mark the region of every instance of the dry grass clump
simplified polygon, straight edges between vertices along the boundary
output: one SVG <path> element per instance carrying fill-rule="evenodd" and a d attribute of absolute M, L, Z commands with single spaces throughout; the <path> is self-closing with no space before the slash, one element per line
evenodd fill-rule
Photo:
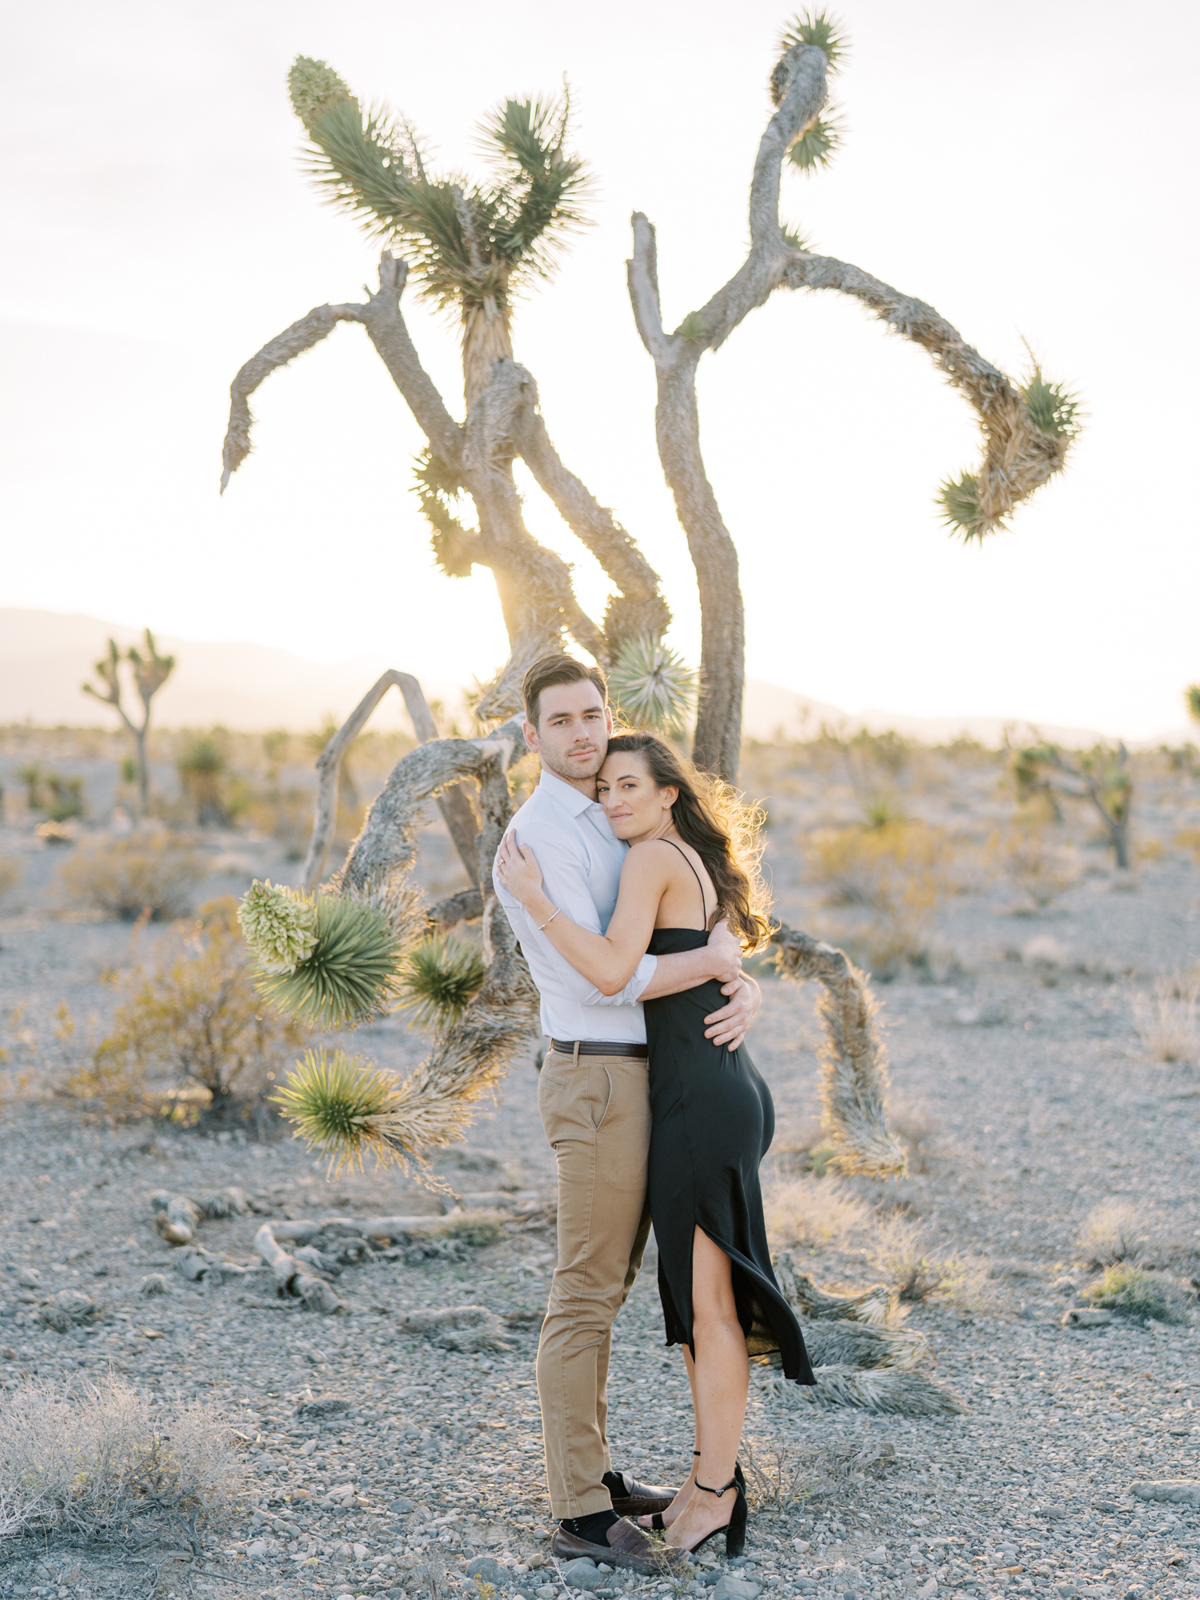
<path fill-rule="evenodd" d="M 76 1096 L 102 1103 L 111 1114 L 128 1114 L 146 1109 L 154 1090 L 175 1101 L 177 1116 L 205 1109 L 210 1115 L 247 1114 L 283 1075 L 284 1066 L 308 1037 L 304 1027 L 263 1002 L 236 922 L 232 898 L 203 907 L 200 921 L 173 935 L 157 961 L 135 967 L 124 981 L 124 997 L 109 1033 L 69 1081 Z"/>
<path fill-rule="evenodd" d="M 26 1379 L 0 1406 L 0 1537 L 34 1534 L 96 1540 L 128 1529 L 131 1519 L 152 1511 L 176 1512 L 208 1521 L 217 1520 L 230 1506 L 242 1483 L 227 1430 L 210 1408 L 198 1402 L 183 1405 L 157 1404 L 112 1374 L 97 1384 L 74 1388 Z"/>
<path fill-rule="evenodd" d="M 23 877 L 23 866 L 18 856 L 8 853 L 0 853 L 0 898 L 16 887 Z"/>
<path fill-rule="evenodd" d="M 1096 1308 L 1107 1309 L 1142 1322 L 1149 1320 L 1171 1323 L 1188 1321 L 1185 1298 L 1166 1275 L 1145 1270 L 1128 1261 L 1122 1261 L 1108 1267 L 1102 1277 L 1085 1291 L 1085 1296 Z"/>
<path fill-rule="evenodd" d="M 847 1185 L 834 1178 L 801 1177 L 768 1185 L 764 1195 L 764 1206 L 769 1236 L 773 1245 L 780 1247 L 799 1245 L 814 1247 L 833 1244 L 843 1245 L 864 1231 L 872 1221 L 871 1208 L 853 1193 Z"/>
<path fill-rule="evenodd" d="M 740 1451 L 744 1466 L 748 1498 L 755 1509 L 769 1513 L 785 1513 L 798 1504 L 832 1492 L 879 1479 L 896 1461 L 895 1447 L 889 1443 L 853 1443 L 817 1446 L 785 1440 L 757 1440 L 745 1436 Z"/>
<path fill-rule="evenodd" d="M 951 1251 L 939 1250 L 933 1243 L 925 1226 L 898 1212 L 874 1226 L 868 1256 L 873 1267 L 895 1287 L 901 1302 L 916 1303 L 936 1297 L 963 1311 L 981 1310 L 994 1299 L 987 1262 Z"/>
<path fill-rule="evenodd" d="M 1132 1002 L 1134 1028 L 1145 1051 L 1154 1061 L 1171 1062 L 1200 1063 L 1200 980 L 1194 972 L 1178 977 L 1161 977 L 1155 981 L 1150 992 L 1135 995 Z"/>
<path fill-rule="evenodd" d="M 184 914 L 189 906 L 191 892 L 208 873 L 201 855 L 177 843 L 166 833 L 136 833 L 129 838 L 105 840 L 81 847 L 59 870 L 56 880 L 60 895 L 68 905 L 99 912 L 111 920 L 135 921 L 148 914 L 150 920 L 168 920 Z"/>
<path fill-rule="evenodd" d="M 1147 1245 L 1149 1229 L 1144 1215 L 1136 1206 L 1121 1202 L 1107 1202 L 1093 1209 L 1081 1227 L 1078 1238 L 1078 1246 L 1084 1259 L 1091 1267 L 1106 1267 L 1121 1262 L 1133 1262 L 1140 1259 Z"/>

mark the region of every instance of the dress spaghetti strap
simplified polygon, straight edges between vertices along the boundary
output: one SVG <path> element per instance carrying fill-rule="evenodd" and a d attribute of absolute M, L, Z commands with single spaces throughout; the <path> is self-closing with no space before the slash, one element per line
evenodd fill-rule
<path fill-rule="evenodd" d="M 681 846 L 670 840 L 663 840 L 677 849 L 693 873 L 701 893 L 702 909 L 702 931 L 707 931 L 708 923 L 708 915 L 706 907 L 706 898 L 702 881 L 694 865 Z"/>

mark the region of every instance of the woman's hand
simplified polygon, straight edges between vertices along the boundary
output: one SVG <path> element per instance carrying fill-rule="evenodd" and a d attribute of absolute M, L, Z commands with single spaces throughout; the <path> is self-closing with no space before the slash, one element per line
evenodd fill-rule
<path fill-rule="evenodd" d="M 532 851 L 521 846 L 511 831 L 502 840 L 495 859 L 496 877 L 527 910 L 544 898 L 542 893 L 543 877 L 535 856 Z"/>

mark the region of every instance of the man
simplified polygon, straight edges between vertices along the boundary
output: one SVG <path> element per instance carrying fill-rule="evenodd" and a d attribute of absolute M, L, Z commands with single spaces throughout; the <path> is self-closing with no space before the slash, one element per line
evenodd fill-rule
<path fill-rule="evenodd" d="M 649 1231 L 646 1172 L 650 1133 L 646 1035 L 641 1001 L 718 980 L 730 1003 L 706 1019 L 706 1035 L 716 1043 L 738 1046 L 758 1010 L 758 987 L 740 974 L 741 946 L 722 922 L 703 949 L 661 957 L 645 956 L 623 992 L 606 997 L 565 962 L 520 904 L 497 880 L 495 886 L 540 992 L 542 1029 L 551 1041 L 539 1080 L 539 1111 L 558 1165 L 558 1259 L 538 1350 L 537 1376 L 552 1513 L 558 1521 L 550 1548 L 563 1559 L 582 1556 L 641 1571 L 661 1571 L 667 1557 L 629 1518 L 666 1508 L 676 1491 L 643 1486 L 612 1468 L 608 1445 L 606 1388 L 613 1322 L 637 1275 Z M 558 654 L 538 659 L 524 676 L 525 739 L 542 764 L 540 784 L 512 821 L 512 830 L 537 856 L 548 894 L 581 926 L 604 932 L 615 907 L 626 845 L 615 837 L 594 795 L 613 724 L 603 672 Z"/>

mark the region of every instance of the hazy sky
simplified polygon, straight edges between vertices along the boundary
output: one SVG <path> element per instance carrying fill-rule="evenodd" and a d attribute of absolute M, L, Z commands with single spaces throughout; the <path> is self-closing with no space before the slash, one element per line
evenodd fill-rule
<path fill-rule="evenodd" d="M 319 203 L 303 173 L 284 77 L 297 51 L 330 60 L 364 101 L 385 98 L 417 124 L 448 165 L 474 165 L 473 124 L 503 94 L 573 87 L 577 146 L 597 175 L 592 217 L 556 280 L 520 305 L 515 350 L 537 377 L 549 428 L 567 462 L 637 537 L 668 585 L 678 646 L 694 658 L 699 632 L 693 575 L 653 449 L 653 369 L 635 334 L 623 283 L 632 208 L 657 222 L 664 313 L 671 325 L 734 271 L 745 249 L 745 197 L 785 4 L 610 0 L 601 8 L 538 0 L 421 6 L 389 0 L 76 0 L 42 7 L 3 4 L 0 315 L 5 377 L 0 435 L 1 604 L 76 610 L 195 638 L 259 640 L 323 660 L 361 655 L 441 680 L 491 672 L 505 643 L 490 576 L 451 581 L 436 572 L 409 484 L 420 436 L 360 328 L 346 327 L 258 392 L 255 449 L 221 500 L 216 493 L 229 378 L 255 349 L 314 304 L 354 298 L 378 256 L 352 222 Z M 785 175 L 784 213 L 825 249 L 936 305 L 990 360 L 1019 371 L 1027 339 L 1050 374 L 1080 388 L 1090 420 L 1069 469 L 980 550 L 949 539 L 932 503 L 940 480 L 977 460 L 975 419 L 924 356 L 836 297 L 779 294 L 701 365 L 702 436 L 710 473 L 742 556 L 750 673 L 854 710 L 873 705 L 920 714 L 1011 714 L 1144 737 L 1181 725 L 1181 687 L 1200 676 L 1198 516 L 1191 496 L 1197 350 L 1195 66 L 1200 29 L 1195 5 L 1151 0 L 1135 13 L 1111 0 L 846 0 L 852 56 L 833 88 L 849 125 L 844 152 L 825 175 Z M 413 337 L 453 409 L 462 410 L 455 330 L 406 302 Z M 603 608 L 598 573 L 530 484 L 530 526 L 579 565 L 585 602 Z"/>

